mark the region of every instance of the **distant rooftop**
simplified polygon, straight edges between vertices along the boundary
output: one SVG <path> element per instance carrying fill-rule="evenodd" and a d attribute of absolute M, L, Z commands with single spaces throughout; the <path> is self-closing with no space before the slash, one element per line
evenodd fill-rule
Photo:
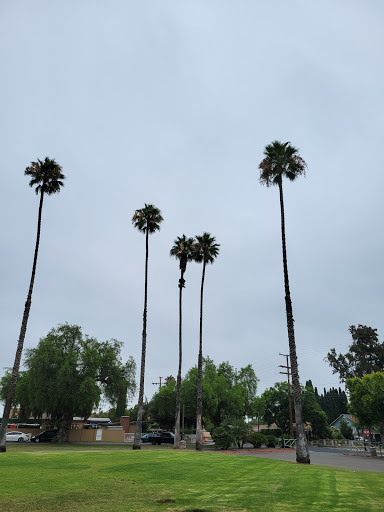
<path fill-rule="evenodd" d="M 103 418 L 94 417 L 90 417 L 85 420 L 81 417 L 74 417 L 73 420 L 76 421 L 86 421 L 90 423 L 111 423 L 111 420 L 108 418 L 103 417 Z"/>

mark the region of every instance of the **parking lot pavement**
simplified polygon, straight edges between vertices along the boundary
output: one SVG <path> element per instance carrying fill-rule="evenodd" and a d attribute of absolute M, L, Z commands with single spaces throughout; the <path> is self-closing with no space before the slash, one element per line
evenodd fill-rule
<path fill-rule="evenodd" d="M 321 447 L 310 447 L 310 456 L 311 464 L 316 465 L 347 469 L 355 471 L 384 472 L 384 457 L 373 457 L 353 454 L 349 456 L 349 450 L 345 449 Z M 276 451 L 244 452 L 237 451 L 236 454 L 251 456 L 294 462 L 296 461 L 296 454 L 295 450 L 280 450 Z"/>

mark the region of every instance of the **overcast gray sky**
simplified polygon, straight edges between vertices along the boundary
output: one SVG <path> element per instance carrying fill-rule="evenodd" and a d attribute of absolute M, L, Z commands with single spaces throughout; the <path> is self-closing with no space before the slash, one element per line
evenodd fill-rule
<path fill-rule="evenodd" d="M 145 395 L 151 398 L 160 376 L 176 375 L 178 360 L 178 262 L 168 256 L 175 237 L 210 232 L 221 246 L 219 259 L 207 269 L 204 312 L 204 353 L 218 363 L 227 359 L 236 369 L 251 363 L 260 379 L 260 392 L 283 378 L 277 366 L 286 362 L 279 354 L 288 352 L 284 297 L 278 189 L 260 186 L 258 167 L 265 145 L 273 140 L 292 141 L 308 164 L 307 177 L 285 186 L 288 258 L 301 383 L 310 378 L 319 389 L 340 384 L 323 359 L 331 347 L 345 352 L 350 342 L 348 325 L 362 323 L 378 329 L 381 342 L 384 337 L 383 217 L 383 174 L 384 4 L 379 0 L 162 1 L 94 0 L 1 0 L 0 5 L 0 166 L 2 181 L 1 217 L 0 370 L 12 365 L 29 281 L 36 233 L 38 201 L 23 172 L 30 162 L 48 156 L 60 163 L 67 178 L 62 193 L 45 199 L 39 260 L 25 347 L 33 347 L 55 325 L 66 322 L 82 325 L 84 332 L 101 340 L 116 338 L 124 342 L 123 358 L 132 355 L 140 366 L 144 273 L 145 238 L 130 225 L 134 211 L 149 202 L 161 209 L 164 219 L 162 230 L 150 237 L 148 335 Z M 197 363 L 201 265 L 188 265 L 184 297 L 183 374 Z"/>

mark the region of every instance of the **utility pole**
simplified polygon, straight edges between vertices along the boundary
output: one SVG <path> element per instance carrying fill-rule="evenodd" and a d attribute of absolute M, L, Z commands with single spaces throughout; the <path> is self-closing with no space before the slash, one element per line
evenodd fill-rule
<path fill-rule="evenodd" d="M 153 385 L 159 385 L 159 389 L 161 390 L 162 382 L 163 377 L 160 376 L 159 378 L 159 382 L 152 382 Z"/>
<path fill-rule="evenodd" d="M 282 365 L 278 366 L 285 369 L 288 371 L 284 372 L 281 371 L 278 373 L 282 374 L 287 375 L 288 389 L 289 414 L 290 418 L 290 434 L 293 439 L 293 431 L 292 410 L 291 400 L 290 383 L 290 371 L 291 367 L 289 365 L 289 355 L 279 353 L 280 356 L 286 357 L 286 366 Z"/>

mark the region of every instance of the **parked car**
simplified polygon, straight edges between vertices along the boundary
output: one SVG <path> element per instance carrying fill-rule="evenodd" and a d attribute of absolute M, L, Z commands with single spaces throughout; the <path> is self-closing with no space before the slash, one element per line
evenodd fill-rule
<path fill-rule="evenodd" d="M 16 431 L 11 431 L 6 434 L 6 441 L 9 442 L 26 442 L 30 441 L 29 435 L 26 434 L 22 432 Z"/>
<path fill-rule="evenodd" d="M 174 434 L 171 432 L 157 432 L 159 433 L 154 433 L 150 434 L 149 438 L 149 442 L 150 442 L 154 445 L 158 444 L 159 445 L 163 443 L 167 443 L 174 444 Z"/>
<path fill-rule="evenodd" d="M 50 430 L 46 430 L 40 433 L 33 436 L 32 435 L 31 441 L 36 443 L 41 442 L 51 442 L 57 435 L 58 430 L 54 429 Z"/>
<path fill-rule="evenodd" d="M 147 433 L 145 435 L 144 433 L 141 437 L 141 441 L 144 443 L 146 443 L 150 442 L 149 436 L 151 435 Z"/>

